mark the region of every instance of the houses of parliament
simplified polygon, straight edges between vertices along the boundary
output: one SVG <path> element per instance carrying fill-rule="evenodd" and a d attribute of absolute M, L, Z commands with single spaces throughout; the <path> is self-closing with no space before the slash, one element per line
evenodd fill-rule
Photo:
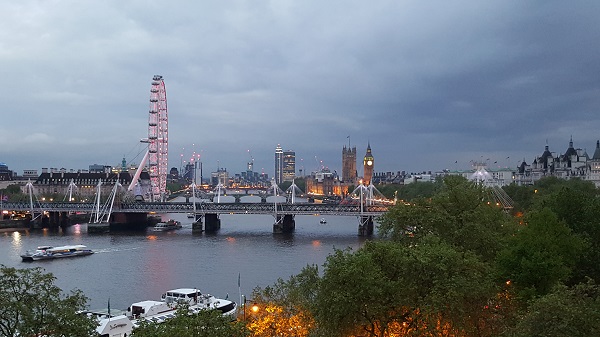
<path fill-rule="evenodd" d="M 326 195 L 324 196 L 335 195 L 342 196 L 352 192 L 349 188 L 362 184 L 366 186 L 370 185 L 373 181 L 375 160 L 372 153 L 371 147 L 369 143 L 362 161 L 363 167 L 363 173 L 362 177 L 358 175 L 357 166 L 357 151 L 356 147 L 344 146 L 342 150 L 342 172 L 341 177 L 335 172 L 331 172 L 329 169 L 323 168 L 318 172 L 313 172 L 309 177 L 305 177 L 306 185 L 306 192 L 315 195 Z"/>

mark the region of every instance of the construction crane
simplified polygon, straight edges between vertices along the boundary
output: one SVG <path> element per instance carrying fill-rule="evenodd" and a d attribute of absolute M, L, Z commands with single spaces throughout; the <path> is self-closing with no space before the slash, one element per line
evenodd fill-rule
<path fill-rule="evenodd" d="M 314 156 L 317 167 L 316 172 L 324 172 L 322 171 L 326 168 L 325 167 L 323 163 L 323 160 L 319 160 L 316 155 Z"/>
<path fill-rule="evenodd" d="M 252 172 L 253 172 L 254 159 L 251 153 L 250 149 L 247 150 L 250 159 L 247 163 L 247 171 Z"/>

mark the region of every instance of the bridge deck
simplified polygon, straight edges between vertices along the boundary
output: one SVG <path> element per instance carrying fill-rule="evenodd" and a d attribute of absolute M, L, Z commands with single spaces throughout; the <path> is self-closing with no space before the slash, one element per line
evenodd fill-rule
<path fill-rule="evenodd" d="M 375 205 L 366 206 L 354 205 L 303 203 L 296 204 L 282 203 L 211 203 L 196 203 L 196 213 L 201 214 L 207 213 L 228 214 L 275 214 L 312 215 L 316 214 L 329 215 L 358 216 L 379 216 L 386 212 L 389 206 Z M 154 202 L 152 203 L 125 203 L 115 204 L 112 209 L 113 212 L 138 213 L 190 213 L 194 211 L 193 203 L 179 202 Z M 94 203 L 50 202 L 34 204 L 34 211 L 73 212 L 92 212 L 96 209 Z M 29 203 L 4 203 L 2 208 L 6 210 L 21 211 L 28 211 L 32 209 Z"/>

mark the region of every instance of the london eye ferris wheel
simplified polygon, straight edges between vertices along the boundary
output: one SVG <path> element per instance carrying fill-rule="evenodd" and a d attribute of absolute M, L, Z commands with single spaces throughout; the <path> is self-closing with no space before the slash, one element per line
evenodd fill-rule
<path fill-rule="evenodd" d="M 129 190 L 133 190 L 134 186 L 138 181 L 142 169 L 147 165 L 150 178 L 150 188 L 147 195 L 151 201 L 163 201 L 166 197 L 166 184 L 168 164 L 168 117 L 166 91 L 163 77 L 159 75 L 154 75 L 152 81 L 150 93 L 150 99 L 148 123 L 148 137 L 141 140 L 143 142 L 148 144 L 148 149 L 138 168 L 130 185 Z"/>
<path fill-rule="evenodd" d="M 151 192 L 153 201 L 164 199 L 166 188 L 166 182 L 168 166 L 168 117 L 166 93 L 163 77 L 159 75 L 155 75 L 152 82 L 150 100 L 148 130 L 148 163 L 151 186 Z"/>

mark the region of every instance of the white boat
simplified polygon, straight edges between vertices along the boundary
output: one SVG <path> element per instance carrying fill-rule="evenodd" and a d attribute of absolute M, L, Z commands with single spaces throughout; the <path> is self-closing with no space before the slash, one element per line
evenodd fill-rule
<path fill-rule="evenodd" d="M 50 246 L 43 246 L 37 247 L 36 251 L 27 251 L 21 255 L 23 261 L 29 261 L 46 260 L 60 258 L 83 256 L 90 255 L 94 253 L 92 250 L 83 245 L 70 245 L 66 246 L 60 246 L 56 247 Z"/>
<path fill-rule="evenodd" d="M 160 222 L 156 224 L 153 228 L 153 231 L 166 231 L 178 229 L 181 229 L 182 227 L 181 223 L 172 219 L 166 222 Z"/>
<path fill-rule="evenodd" d="M 202 294 L 198 289 L 186 288 L 181 288 L 168 291 L 162 295 L 160 301 L 149 300 L 134 303 L 127 309 L 125 313 L 117 313 L 117 315 L 109 315 L 104 311 L 88 312 L 87 315 L 96 315 L 99 320 L 99 324 L 96 330 L 101 337 L 120 337 L 129 336 L 134 328 L 138 326 L 141 320 L 148 320 L 157 323 L 161 323 L 171 318 L 175 317 L 178 303 L 188 303 L 191 315 L 204 310 L 218 310 L 224 315 L 229 316 L 232 320 L 235 319 L 236 307 L 236 303 L 225 299 L 220 299 L 208 294 Z"/>
<path fill-rule="evenodd" d="M 327 222 L 325 218 L 321 218 L 320 220 L 320 224 L 326 224 Z"/>

